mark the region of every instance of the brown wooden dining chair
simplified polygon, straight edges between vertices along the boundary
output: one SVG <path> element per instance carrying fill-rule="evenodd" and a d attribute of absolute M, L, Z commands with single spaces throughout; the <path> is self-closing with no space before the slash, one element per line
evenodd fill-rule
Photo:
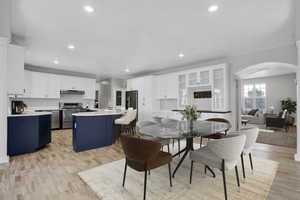
<path fill-rule="evenodd" d="M 125 166 L 123 178 L 123 186 L 124 188 L 126 178 L 127 166 L 139 172 L 144 172 L 144 195 L 143 199 L 145 200 L 146 198 L 147 175 L 147 171 L 157 168 L 164 165 L 168 164 L 169 176 L 170 187 L 172 187 L 171 171 L 171 167 L 172 155 L 169 153 L 160 151 L 161 147 L 161 143 L 156 141 L 149 140 L 132 136 L 122 134 L 120 140 L 121 138 L 121 142 L 125 155 Z"/>
<path fill-rule="evenodd" d="M 204 120 L 206 121 L 217 122 L 221 122 L 226 123 L 230 126 L 225 130 L 223 131 L 225 132 L 220 132 L 209 136 L 205 136 L 201 137 L 200 145 L 202 148 L 202 140 L 203 138 L 212 139 L 220 139 L 227 135 L 227 133 L 231 127 L 231 124 L 229 120 L 222 118 L 211 118 Z"/>

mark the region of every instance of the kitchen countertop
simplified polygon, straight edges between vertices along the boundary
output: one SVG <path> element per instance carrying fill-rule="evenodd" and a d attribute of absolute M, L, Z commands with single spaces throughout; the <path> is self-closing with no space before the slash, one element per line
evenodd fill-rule
<path fill-rule="evenodd" d="M 112 115 L 121 115 L 125 112 L 120 111 L 116 111 L 114 110 L 110 111 L 98 110 L 94 112 L 83 112 L 72 114 L 74 116 L 97 116 Z"/>
<path fill-rule="evenodd" d="M 52 114 L 51 112 L 28 112 L 28 111 L 21 114 L 9 114 L 8 117 L 20 117 L 35 116 L 49 115 L 53 115 Z"/>

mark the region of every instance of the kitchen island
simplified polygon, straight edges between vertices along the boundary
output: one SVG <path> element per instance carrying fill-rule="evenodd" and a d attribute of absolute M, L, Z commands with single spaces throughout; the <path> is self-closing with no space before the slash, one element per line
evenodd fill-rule
<path fill-rule="evenodd" d="M 18 114 L 8 115 L 8 146 L 7 151 L 9 156 L 11 156 L 34 152 L 38 150 L 51 142 L 51 113 L 47 112 L 26 112 L 22 114 Z"/>
<path fill-rule="evenodd" d="M 115 141 L 120 132 L 120 128 L 114 124 L 114 120 L 122 116 L 122 112 L 118 111 L 105 111 L 99 110 L 95 112 L 86 112 L 73 114 L 73 148 L 75 152 L 79 152 L 106 146 L 112 145 Z"/>

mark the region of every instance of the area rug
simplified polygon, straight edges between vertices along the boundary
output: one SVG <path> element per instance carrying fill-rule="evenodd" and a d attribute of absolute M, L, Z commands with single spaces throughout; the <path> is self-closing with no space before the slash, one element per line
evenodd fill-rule
<path fill-rule="evenodd" d="M 167 165 L 151 171 L 151 175 L 148 176 L 147 191 L 147 200 L 166 200 L 173 199 L 180 200 L 209 200 L 224 199 L 222 176 L 221 172 L 215 168 L 216 179 L 204 174 L 204 166 L 198 163 L 194 163 L 193 180 L 192 184 L 189 184 L 189 176 L 190 162 L 188 157 L 181 167 L 177 172 L 173 181 L 173 187 L 170 189 Z M 143 189 L 144 173 L 134 171 L 128 167 L 125 188 L 122 187 L 122 180 L 125 160 L 120 160 L 88 170 L 80 172 L 79 175 L 84 182 L 94 191 L 101 200 L 139 200 L 143 199 Z M 278 162 L 254 158 L 254 174 L 250 172 L 248 160 L 246 158 L 246 174 L 247 178 L 243 182 L 241 168 L 239 165 L 239 170 L 241 183 L 241 187 L 238 191 L 234 170 L 227 172 L 226 176 L 227 180 L 227 189 L 229 199 L 240 200 L 254 200 L 266 199 L 270 190 L 274 178 L 278 167 Z M 172 163 L 172 168 L 174 168 L 179 161 L 177 157 Z"/>

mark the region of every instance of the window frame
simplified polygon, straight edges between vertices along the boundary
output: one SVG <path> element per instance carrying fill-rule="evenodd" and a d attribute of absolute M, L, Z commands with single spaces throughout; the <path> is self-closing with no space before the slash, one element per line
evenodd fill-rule
<path fill-rule="evenodd" d="M 242 106 L 244 111 L 251 109 L 259 109 L 265 111 L 267 108 L 267 88 L 266 83 L 245 83 L 247 84 L 243 84 L 242 93 L 242 100 L 243 106 Z M 257 103 L 256 105 L 257 99 L 264 99 L 264 104 L 265 104 L 264 108 L 257 108 Z M 252 99 L 252 108 L 247 108 L 246 105 L 246 99 Z M 264 93 L 264 95 L 262 96 L 257 96 L 256 88 L 260 88 Z M 250 93 L 245 91 L 249 91 L 251 90 L 245 88 L 252 88 L 252 90 L 253 92 L 251 96 L 245 95 L 248 94 Z M 261 89 L 264 88 L 264 91 Z"/>

